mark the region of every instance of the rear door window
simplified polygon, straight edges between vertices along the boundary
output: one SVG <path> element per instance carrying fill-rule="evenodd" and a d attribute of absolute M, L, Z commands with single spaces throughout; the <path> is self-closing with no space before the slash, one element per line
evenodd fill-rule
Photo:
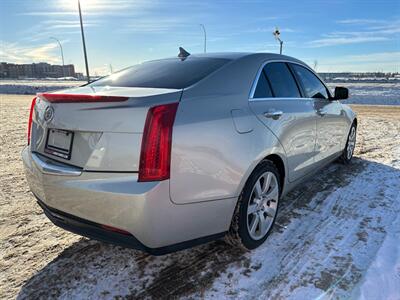
<path fill-rule="evenodd" d="M 254 98 L 264 98 L 273 97 L 269 82 L 264 73 L 264 71 L 262 71 L 259 78 L 253 97 Z"/>
<path fill-rule="evenodd" d="M 290 98 L 297 98 L 301 97 L 300 92 L 293 76 L 286 63 L 277 62 L 275 63 L 269 63 L 264 67 L 264 71 L 271 85 L 272 91 L 275 97 Z"/>
<path fill-rule="evenodd" d="M 184 60 L 177 58 L 166 59 L 147 62 L 130 67 L 98 80 L 89 85 L 94 86 L 134 87 L 161 88 L 180 89 L 185 88 L 199 81 L 218 69 L 230 61 L 229 59 L 213 58 L 203 58 L 189 57 Z"/>
<path fill-rule="evenodd" d="M 291 64 L 292 67 L 296 75 L 301 82 L 302 85 L 304 90 L 305 94 L 306 97 L 311 98 L 328 99 L 329 98 L 328 93 L 326 88 L 320 80 L 309 70 L 299 65 L 295 64 Z"/>

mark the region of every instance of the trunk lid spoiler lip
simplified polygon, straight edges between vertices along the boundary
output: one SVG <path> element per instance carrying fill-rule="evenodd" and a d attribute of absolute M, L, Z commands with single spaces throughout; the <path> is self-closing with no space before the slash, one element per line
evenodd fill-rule
<path fill-rule="evenodd" d="M 85 86 L 81 87 L 66 89 L 51 93 L 43 93 L 46 95 L 52 97 L 58 97 L 53 95 L 59 95 L 63 94 L 68 95 L 72 95 L 76 94 L 80 95 L 95 96 L 124 97 L 131 98 L 144 98 L 156 96 L 169 94 L 178 93 L 183 91 L 183 89 L 173 89 L 155 88 L 121 87 L 99 86 L 93 87 Z M 44 94 L 38 94 L 39 97 Z"/>

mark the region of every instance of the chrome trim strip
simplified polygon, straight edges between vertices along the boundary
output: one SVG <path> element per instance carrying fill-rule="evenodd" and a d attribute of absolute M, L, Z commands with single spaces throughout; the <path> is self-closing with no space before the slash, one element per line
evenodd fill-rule
<path fill-rule="evenodd" d="M 307 101 L 314 100 L 310 98 L 294 97 L 270 97 L 268 98 L 250 98 L 247 100 L 252 101 L 267 101 L 284 100 L 296 100 Z"/>
<path fill-rule="evenodd" d="M 272 97 L 266 98 L 253 98 L 258 81 L 261 73 L 263 69 L 267 64 L 272 63 L 279 62 L 296 64 L 301 66 L 309 70 L 310 71 L 318 78 L 328 91 L 330 96 L 332 96 L 330 90 L 325 83 L 319 76 L 319 75 L 314 72 L 309 66 L 304 63 L 288 60 L 283 59 L 281 60 L 269 60 L 264 62 L 259 69 L 256 76 L 251 88 L 249 96 L 249 101 L 265 100 L 269 100 L 269 99 L 273 100 L 286 99 L 310 99 L 305 97 L 299 98 L 281 98 L 276 97 L 276 98 Z"/>
<path fill-rule="evenodd" d="M 75 167 L 69 166 L 65 166 L 58 164 L 49 163 L 49 161 L 43 161 L 39 155 L 34 153 L 30 153 L 32 160 L 36 166 L 42 173 L 50 175 L 67 176 L 80 176 L 82 173 L 81 169 Z"/>

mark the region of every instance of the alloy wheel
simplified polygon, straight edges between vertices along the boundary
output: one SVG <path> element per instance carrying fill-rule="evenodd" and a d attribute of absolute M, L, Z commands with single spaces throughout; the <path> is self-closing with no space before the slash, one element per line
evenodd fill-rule
<path fill-rule="evenodd" d="M 351 129 L 348 140 L 347 147 L 346 152 L 347 150 L 346 156 L 347 154 L 347 159 L 350 160 L 353 154 L 355 148 L 356 138 L 356 130 L 354 126 Z"/>
<path fill-rule="evenodd" d="M 279 196 L 279 191 L 278 180 L 274 173 L 270 172 L 264 172 L 257 180 L 252 190 L 247 210 L 247 227 L 250 237 L 255 240 L 261 240 L 268 232 L 272 225 L 277 212 Z"/>

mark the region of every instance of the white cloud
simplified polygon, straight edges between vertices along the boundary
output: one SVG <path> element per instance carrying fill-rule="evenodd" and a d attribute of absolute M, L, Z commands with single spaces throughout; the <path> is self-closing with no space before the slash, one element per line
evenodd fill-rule
<path fill-rule="evenodd" d="M 72 15 L 76 16 L 77 14 L 77 12 L 69 11 L 30 11 L 32 12 L 27 12 L 16 14 L 19 16 L 44 16 L 48 17 L 55 16 L 68 16 Z"/>
<path fill-rule="evenodd" d="M 102 15 L 136 15 L 145 9 L 154 5 L 154 1 L 112 0 L 80 0 L 82 12 L 85 16 Z M 41 9 L 22 13 L 20 15 L 53 17 L 68 16 L 78 16 L 78 8 L 76 0 L 55 0 L 53 1 L 47 1 L 46 10 L 42 10 L 43 5 L 37 7 Z"/>
<path fill-rule="evenodd" d="M 39 21 L 32 26 L 19 33 L 25 36 L 22 40 L 29 42 L 34 42 L 39 41 L 53 35 L 59 36 L 63 36 L 67 34 L 75 34 L 74 28 L 79 30 L 80 26 L 78 15 L 77 0 L 41 0 L 41 5 L 35 3 L 28 12 L 18 14 L 33 17 L 40 16 Z M 109 21 L 104 16 L 123 17 L 130 16 L 130 19 L 142 19 L 148 13 L 150 9 L 154 7 L 154 1 L 134 0 L 81 0 L 81 5 L 85 28 L 94 27 L 106 26 Z M 154 20 L 153 26 L 156 26 L 158 20 Z M 153 24 L 147 24 L 149 28 Z M 41 9 L 44 7 L 44 11 Z"/>
<path fill-rule="evenodd" d="M 246 33 L 271 33 L 272 36 L 272 34 L 276 29 L 276 27 L 259 27 L 257 28 L 245 31 L 242 32 Z M 287 28 L 286 27 L 282 28 L 279 28 L 279 31 L 282 33 L 291 33 L 298 32 L 298 30 L 295 30 L 291 28 Z"/>
<path fill-rule="evenodd" d="M 47 20 L 42 22 L 42 23 L 47 30 L 65 28 L 80 28 L 80 23 L 78 20 L 74 21 L 66 20 Z M 88 27 L 94 27 L 99 25 L 100 24 L 96 21 L 89 21 L 84 23 L 85 28 Z"/>
<path fill-rule="evenodd" d="M 360 31 L 349 30 L 351 31 L 337 31 L 322 35 L 322 37 L 308 42 L 307 46 L 316 48 L 321 47 L 340 45 L 374 42 L 391 40 L 397 38 L 400 32 L 400 20 L 388 21 L 361 19 L 351 19 L 347 20 L 342 20 L 337 22 L 347 26 L 352 25 L 360 25 Z M 369 26 L 365 26 L 365 24 L 369 24 Z"/>
<path fill-rule="evenodd" d="M 384 20 L 368 19 L 345 19 L 341 20 L 338 20 L 337 23 L 342 24 L 352 24 L 357 25 L 374 24 L 378 24 L 385 23 L 385 21 Z"/>
<path fill-rule="evenodd" d="M 386 37 L 366 37 L 360 36 L 356 37 L 350 36 L 346 36 L 344 37 L 330 37 L 311 41 L 307 44 L 311 47 L 321 47 L 332 46 L 349 44 L 353 44 L 371 42 L 384 41 L 389 39 Z"/>
<path fill-rule="evenodd" d="M 58 56 L 54 55 L 53 51 L 58 47 L 55 43 L 50 43 L 43 45 L 39 46 L 35 46 L 25 47 L 20 45 L 16 43 L 8 43 L 1 40 L 0 56 L 0 60 L 3 61 L 17 63 L 34 63 L 41 62 L 56 63 L 60 63 L 60 59 Z"/>

